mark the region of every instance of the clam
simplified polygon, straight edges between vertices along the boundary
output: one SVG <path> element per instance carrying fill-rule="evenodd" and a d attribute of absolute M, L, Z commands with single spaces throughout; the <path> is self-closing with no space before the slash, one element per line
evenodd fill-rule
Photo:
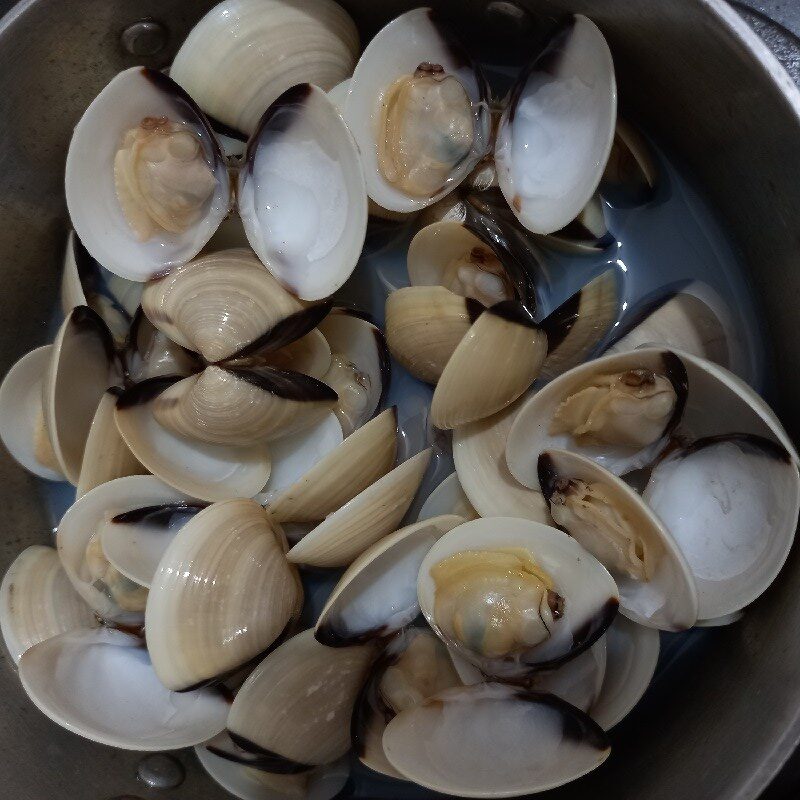
<path fill-rule="evenodd" d="M 118 74 L 90 105 L 75 128 L 67 158 L 65 179 L 67 203 L 74 229 L 91 255 L 112 273 L 136 281 L 145 281 L 194 257 L 207 242 L 229 210 L 231 190 L 225 161 L 205 117 L 184 90 L 162 72 L 135 66 Z M 88 181 L 94 187 L 92 192 L 84 191 Z"/>
<path fill-rule="evenodd" d="M 455 37 L 431 9 L 418 8 L 401 15 L 384 27 L 366 47 L 355 69 L 342 113 L 358 144 L 369 196 L 381 206 L 392 211 L 407 212 L 428 206 L 456 187 L 483 156 L 488 148 L 489 118 L 486 83 L 478 67 L 473 64 Z"/>
<path fill-rule="evenodd" d="M 454 514 L 466 520 L 476 519 L 479 515 L 472 505 L 464 492 L 456 473 L 451 473 L 440 482 L 427 498 L 420 511 L 418 517 L 419 521 L 428 520 L 443 514 Z"/>
<path fill-rule="evenodd" d="M 544 450 L 550 448 L 566 449 L 589 456 L 614 473 L 621 474 L 646 465 L 658 454 L 682 417 L 688 390 L 685 362 L 670 351 L 648 349 L 597 359 L 571 369 L 531 396 L 521 408 L 509 432 L 506 453 L 507 464 L 513 476 L 524 485 L 538 488 L 537 458 Z"/>
<path fill-rule="evenodd" d="M 620 589 L 620 612 L 642 625 L 667 630 L 682 630 L 691 627 L 697 619 L 697 592 L 692 572 L 681 550 L 662 522 L 648 507 L 638 494 L 620 479 L 586 456 L 559 450 L 546 450 L 538 458 L 539 481 L 555 524 L 575 539 L 608 569 Z"/>
<path fill-rule="evenodd" d="M 433 384 L 438 382 L 447 363 L 457 347 L 484 308 L 476 301 L 460 296 L 441 286 L 411 286 L 392 291 L 387 298 L 385 315 L 387 345 L 392 355 L 407 371 L 420 380 Z"/>
<path fill-rule="evenodd" d="M 533 233 L 550 234 L 563 228 L 579 215 L 597 189 L 613 143 L 617 105 L 616 82 L 611 54 L 602 33 L 592 21 L 581 15 L 575 15 L 557 30 L 546 47 L 535 57 L 512 90 L 509 103 L 500 121 L 495 148 L 498 182 L 505 198 L 522 224 Z"/>
<path fill-rule="evenodd" d="M 316 641 L 311 630 L 306 630 L 285 642 L 265 658 L 242 686 L 233 703 L 228 719 L 228 730 L 235 743 L 258 758 L 262 767 L 273 772 L 302 772 L 316 765 L 333 763 L 350 748 L 350 719 L 355 701 L 375 654 L 373 644 L 336 648 L 328 648 Z"/>
<path fill-rule="evenodd" d="M 293 484 L 281 488 L 277 494 L 268 499 L 268 509 L 273 519 L 280 521 L 307 522 L 320 522 L 350 501 L 389 472 L 394 464 L 397 452 L 397 415 L 395 407 L 386 410 L 347 437 L 343 442 L 306 471 Z"/>
<path fill-rule="evenodd" d="M 59 467 L 69 482 L 78 485 L 85 446 L 98 404 L 105 391 L 113 383 L 114 350 L 111 336 L 105 324 L 95 312 L 84 305 L 74 309 L 62 324 L 52 347 L 51 357 L 42 385 L 42 406 L 45 426 Z"/>
<path fill-rule="evenodd" d="M 122 477 L 147 473 L 147 471 L 134 456 L 118 432 L 115 419 L 117 393 L 109 390 L 101 397 L 87 436 L 77 486 L 77 498 L 82 496 L 100 484 Z"/>
<path fill-rule="evenodd" d="M 623 117 L 618 116 L 612 146 L 603 174 L 599 189 L 600 195 L 614 207 L 627 207 L 644 205 L 653 198 L 658 178 L 658 169 L 654 155 L 650 146 L 635 126 Z"/>
<path fill-rule="evenodd" d="M 395 715 L 424 701 L 441 690 L 461 685 L 461 681 L 451 662 L 447 649 L 432 632 L 417 628 L 410 628 L 391 640 L 375 664 L 355 706 L 352 723 L 353 746 L 361 762 L 373 770 L 401 781 L 405 777 L 392 767 L 384 754 L 382 740 L 387 724 Z"/>
<path fill-rule="evenodd" d="M 151 473 L 182 492 L 211 502 L 237 497 L 252 497 L 264 487 L 270 475 L 270 458 L 266 443 L 258 442 L 243 447 L 205 443 L 185 438 L 160 425 L 153 414 L 153 404 L 165 389 L 175 385 L 181 378 L 175 377 L 148 379 L 123 392 L 117 400 L 115 418 L 119 432 L 134 455 Z"/>
<path fill-rule="evenodd" d="M 509 432 L 520 409 L 526 402 L 526 395 L 507 408 L 490 417 L 457 427 L 453 433 L 453 457 L 460 484 L 473 507 L 483 518 L 509 514 L 519 518 L 550 524 L 549 506 L 538 488 L 524 486 L 509 472 L 505 452 Z"/>
<path fill-rule="evenodd" d="M 547 353 L 547 336 L 535 323 L 528 309 L 517 301 L 503 301 L 492 306 L 479 316 L 459 343 L 446 365 L 436 386 L 431 405 L 431 419 L 436 428 L 449 429 L 492 415 L 509 405 L 526 391 L 538 374 Z"/>
<path fill-rule="evenodd" d="M 224 728 L 229 703 L 218 691 L 207 689 L 180 694 L 164 689 L 155 674 L 142 639 L 119 631 L 102 628 L 68 632 L 42 642 L 29 649 L 21 658 L 19 668 L 23 688 L 36 706 L 49 718 L 66 729 L 99 743 L 131 750 L 154 751 L 178 749 L 205 741 Z"/>
<path fill-rule="evenodd" d="M 420 566 L 428 551 L 442 534 L 463 522 L 463 518 L 450 514 L 418 522 L 403 528 L 381 539 L 361 554 L 348 568 L 332 592 L 317 621 L 314 634 L 317 640 L 329 646 L 338 647 L 361 643 L 370 639 L 390 636 L 412 622 L 420 612 L 416 589 L 416 579 Z"/>
<path fill-rule="evenodd" d="M 45 426 L 42 407 L 42 383 L 53 353 L 53 345 L 46 345 L 29 352 L 15 363 L 8 372 L 0 385 L 0 437 L 9 454 L 28 471 L 47 480 L 59 481 L 64 480 L 64 474 L 54 452 L 51 441 Z"/>
<path fill-rule="evenodd" d="M 764 437 L 746 433 L 736 433 L 698 439 L 666 456 L 653 470 L 643 498 L 663 522 L 685 555 L 697 584 L 700 619 L 713 619 L 737 612 L 761 595 L 773 581 L 783 565 L 793 541 L 800 507 L 800 478 L 796 462 L 784 446 Z M 720 403 L 723 419 L 729 407 Z"/>
<path fill-rule="evenodd" d="M 315 567 L 340 567 L 349 565 L 365 550 L 387 534 L 395 530 L 407 511 L 417 491 L 430 461 L 432 450 L 429 448 L 410 458 L 380 478 L 328 516 L 290 549 L 287 557 L 291 562 Z"/>
<path fill-rule="evenodd" d="M 248 146 L 245 164 L 239 172 L 237 191 L 239 211 L 249 241 L 254 251 L 276 278 L 292 292 L 305 300 L 317 300 L 329 296 L 345 282 L 354 269 L 364 242 L 367 218 L 367 197 L 356 144 L 333 103 L 321 89 L 306 83 L 289 88 L 267 108 Z"/>
<path fill-rule="evenodd" d="M 156 328 L 143 313 L 140 307 L 133 317 L 125 346 L 120 355 L 123 364 L 125 383 L 138 383 L 152 378 L 172 376 L 186 377 L 203 368 L 202 360 L 197 354 L 175 343 L 164 333 Z"/>
<path fill-rule="evenodd" d="M 123 343 L 130 324 L 139 304 L 143 287 L 141 283 L 130 281 L 113 274 L 92 258 L 75 232 L 71 230 L 68 235 L 63 267 L 61 290 L 61 307 L 65 317 L 77 306 L 89 306 L 102 318 L 109 328 L 116 342 Z"/>
<path fill-rule="evenodd" d="M 236 499 L 214 504 L 196 515 L 178 531 L 160 561 L 149 592 L 145 619 L 149 652 L 156 673 L 163 684 L 173 690 L 184 691 L 232 671 L 264 652 L 281 634 L 302 606 L 302 590 L 296 573 L 285 557 L 282 537 L 276 532 L 262 508 L 253 500 Z"/>
<path fill-rule="evenodd" d="M 357 311 L 345 308 L 335 308 L 319 325 L 319 329 L 329 343 L 332 355 L 331 367 L 322 379 L 338 393 L 339 400 L 335 410 L 346 437 L 363 425 L 375 415 L 388 389 L 390 378 L 390 360 L 386 342 L 379 328 Z"/>
<path fill-rule="evenodd" d="M 660 645 L 658 631 L 637 624 L 620 615 L 612 623 L 604 636 L 607 646 L 607 657 L 605 674 L 599 696 L 590 709 L 590 716 L 607 732 L 621 721 L 636 705 L 650 684 L 658 661 Z"/>
<path fill-rule="evenodd" d="M 103 525 L 118 514 L 150 506 L 191 502 L 192 498 L 174 490 L 152 476 L 131 476 L 116 479 L 100 485 L 86 493 L 69 508 L 60 521 L 56 533 L 57 548 L 64 569 L 73 586 L 86 603 L 103 619 L 134 627 L 142 623 L 148 591 L 140 584 L 128 578 L 110 564 L 104 553 L 100 535 Z"/>
<path fill-rule="evenodd" d="M 431 790 L 467 797 L 511 797 L 553 788 L 575 779 L 599 766 L 610 753 L 610 745 L 601 728 L 584 713 L 552 695 L 527 691 L 497 683 L 487 683 L 444 690 L 395 716 L 388 724 L 383 736 L 383 750 L 391 765 L 408 779 Z"/>
<path fill-rule="evenodd" d="M 0 585 L 0 627 L 6 647 L 14 662 L 18 663 L 21 657 L 30 647 L 60 634 L 75 630 L 96 627 L 97 621 L 91 610 L 76 592 L 61 565 L 57 552 L 54 548 L 36 545 L 26 548 L 13 562 L 5 574 Z"/>
<path fill-rule="evenodd" d="M 603 201 L 599 193 L 595 193 L 581 211 L 569 224 L 549 235 L 542 237 L 541 241 L 544 246 L 561 251 L 580 254 L 585 253 L 589 254 L 604 251 L 617 241 L 609 231 L 605 216 Z"/>
<path fill-rule="evenodd" d="M 485 675 L 506 678 L 522 678 L 537 670 L 553 668 L 587 650 L 603 633 L 617 613 L 619 598 L 616 584 L 604 567 L 568 535 L 541 523 L 506 517 L 494 517 L 465 522 L 440 538 L 430 549 L 420 568 L 417 587 L 421 610 L 436 633 L 468 661 L 478 666 Z"/>
<path fill-rule="evenodd" d="M 251 135 L 257 128 L 261 115 L 284 91 L 299 83 L 312 83 L 327 91 L 351 75 L 357 59 L 359 50 L 359 38 L 354 22 L 343 8 L 331 0 L 311 0 L 302 4 L 285 0 L 225 0 L 212 8 L 194 27 L 178 51 L 170 69 L 170 76 L 186 90 L 215 121 L 246 135 Z"/>

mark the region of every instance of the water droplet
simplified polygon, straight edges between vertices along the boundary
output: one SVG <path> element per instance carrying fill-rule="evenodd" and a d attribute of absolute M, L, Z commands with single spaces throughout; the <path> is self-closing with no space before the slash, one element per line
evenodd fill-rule
<path fill-rule="evenodd" d="M 168 32 L 165 26 L 159 22 L 152 20 L 142 20 L 128 26 L 121 35 L 121 44 L 128 53 L 138 56 L 153 56 L 160 52 L 168 42 Z"/>
<path fill-rule="evenodd" d="M 185 778 L 185 770 L 182 764 L 175 758 L 164 754 L 154 754 L 143 758 L 138 767 L 138 778 L 150 788 L 159 789 L 170 789 L 179 786 Z"/>

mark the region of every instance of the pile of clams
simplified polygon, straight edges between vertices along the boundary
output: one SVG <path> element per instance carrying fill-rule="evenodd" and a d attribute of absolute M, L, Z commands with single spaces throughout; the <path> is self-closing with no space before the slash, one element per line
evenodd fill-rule
<path fill-rule="evenodd" d="M 100 743 L 141 751 L 193 747 L 210 776 L 238 798 L 333 797 L 355 765 L 438 792 L 469 797 L 507 797 L 543 791 L 582 777 L 610 756 L 609 731 L 633 709 L 655 673 L 660 632 L 731 623 L 774 581 L 792 544 L 800 503 L 798 455 L 774 414 L 754 390 L 727 370 L 727 322 L 701 292 L 682 286 L 622 324 L 622 275 L 612 264 L 544 316 L 537 302 L 541 263 L 550 251 L 601 251 L 615 240 L 604 220 L 605 204 L 647 204 L 660 177 L 650 145 L 631 123 L 619 117 L 612 54 L 598 26 L 580 14 L 552 23 L 505 97 L 494 89 L 446 21 L 423 7 L 394 18 L 361 50 L 355 23 L 333 0 L 224 0 L 195 25 L 167 73 L 136 66 L 117 75 L 88 107 L 74 130 L 66 164 L 66 198 L 73 228 L 66 245 L 62 289 L 63 321 L 54 340 L 15 363 L 0 387 L 0 435 L 9 453 L 33 475 L 74 485 L 77 497 L 58 523 L 54 544 L 29 547 L 12 563 L 0 586 L 0 627 L 25 691 L 41 712 L 69 730 Z M 383 325 L 344 298 L 357 296 L 361 250 L 386 236 L 407 243 L 407 284 L 388 293 Z M 422 412 L 427 441 L 408 435 L 408 413 L 386 401 L 391 369 L 435 387 Z M 455 472 L 443 477 L 441 453 L 451 441 Z"/>

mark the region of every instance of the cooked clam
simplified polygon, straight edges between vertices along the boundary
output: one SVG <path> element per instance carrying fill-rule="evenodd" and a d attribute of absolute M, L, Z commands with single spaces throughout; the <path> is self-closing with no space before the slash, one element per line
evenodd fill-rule
<path fill-rule="evenodd" d="M 418 515 L 418 521 L 427 520 L 443 514 L 453 514 L 461 517 L 466 521 L 477 518 L 479 515 L 464 492 L 456 473 L 452 473 L 443 479 L 427 498 Z"/>

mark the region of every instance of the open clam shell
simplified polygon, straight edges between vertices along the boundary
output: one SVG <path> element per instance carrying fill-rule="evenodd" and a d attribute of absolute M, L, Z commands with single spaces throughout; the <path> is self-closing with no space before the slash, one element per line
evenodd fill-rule
<path fill-rule="evenodd" d="M 143 67 L 132 67 L 116 76 L 92 102 L 76 126 L 67 157 L 65 179 L 67 205 L 76 232 L 91 255 L 111 272 L 134 281 L 145 281 L 193 258 L 209 239 L 229 210 L 231 190 L 225 161 L 206 119 L 185 91 L 163 73 Z M 197 147 L 196 164 L 204 188 L 202 194 L 193 194 L 196 190 L 186 177 L 186 164 L 178 159 L 171 171 L 158 170 L 146 164 L 137 168 L 138 192 L 153 192 L 153 200 L 162 203 L 161 192 L 186 199 L 196 212 L 170 232 L 148 216 L 139 238 L 129 223 L 135 212 L 123 208 L 118 195 L 116 160 L 124 147 L 126 134 L 142 125 L 157 125 L 163 118 Z M 86 182 L 91 182 L 94 191 L 85 192 Z M 134 208 L 137 202 L 132 194 L 130 202 Z M 143 232 L 152 225 L 150 236 Z"/>
<path fill-rule="evenodd" d="M 619 597 L 615 582 L 603 566 L 574 540 L 559 530 L 536 522 L 506 517 L 493 517 L 470 521 L 454 528 L 439 539 L 428 552 L 420 568 L 417 586 L 420 607 L 429 624 L 442 639 L 468 661 L 479 667 L 484 674 L 504 678 L 520 678 L 538 670 L 554 668 L 589 648 L 601 636 L 613 619 L 618 609 Z M 485 552 L 489 558 L 492 553 L 527 553 L 552 581 L 552 591 L 565 600 L 550 625 L 542 619 L 545 634 L 537 644 L 514 643 L 514 636 L 508 639 L 515 647 L 503 656 L 484 654 L 481 630 L 485 621 L 468 617 L 478 609 L 469 599 L 474 592 L 483 592 L 484 588 L 469 585 L 465 577 L 462 596 L 458 601 L 457 612 L 476 640 L 470 646 L 446 631 L 455 630 L 450 620 L 440 618 L 437 613 L 438 584 L 431 570 L 457 554 Z M 491 591 L 492 582 L 487 576 L 484 591 Z M 510 608 L 517 599 L 509 598 Z M 497 633 L 506 633 L 498 627 Z"/>
<path fill-rule="evenodd" d="M 54 722 L 71 731 L 99 743 L 131 750 L 154 751 L 177 749 L 197 744 L 215 735 L 224 727 L 229 704 L 219 692 L 206 689 L 183 694 L 171 692 L 161 685 L 150 663 L 143 639 L 117 631 L 103 628 L 64 633 L 34 646 L 23 655 L 19 665 L 23 688 L 37 707 Z"/>
<path fill-rule="evenodd" d="M 583 15 L 573 15 L 554 35 L 544 50 L 536 56 L 512 90 L 510 101 L 500 121 L 495 148 L 498 181 L 506 200 L 523 225 L 534 233 L 548 234 L 563 228 L 581 212 L 597 189 L 613 143 L 616 120 L 617 93 L 612 57 L 604 37 L 595 24 Z"/>
<path fill-rule="evenodd" d="M 546 450 L 538 458 L 539 479 L 544 496 L 549 501 L 553 518 L 559 527 L 574 538 L 609 570 L 619 587 L 620 612 L 642 625 L 667 630 L 683 630 L 693 626 L 697 618 L 697 591 L 692 571 L 681 550 L 663 523 L 634 490 L 617 477 L 587 457 L 561 450 Z"/>
<path fill-rule="evenodd" d="M 308 82 L 328 90 L 351 75 L 358 57 L 359 37 L 354 22 L 343 8 L 331 0 L 310 0 L 301 5 L 283 0 L 225 0 L 215 6 L 195 25 L 178 51 L 170 69 L 170 76 L 185 89 L 215 121 L 247 136 L 254 132 L 263 113 L 284 91 L 301 82 Z"/>
<path fill-rule="evenodd" d="M 6 647 L 14 662 L 18 663 L 22 655 L 32 646 L 65 632 L 98 626 L 97 619 L 90 609 L 74 589 L 60 562 L 57 552 L 54 548 L 36 545 L 26 548 L 14 561 L 6 572 L 0 585 L 0 627 Z"/>
<path fill-rule="evenodd" d="M 350 720 L 354 704 L 375 655 L 375 647 L 369 644 L 338 648 L 328 648 L 316 641 L 312 630 L 307 630 L 286 641 L 264 659 L 242 686 L 230 710 L 228 728 L 232 738 L 240 747 L 259 757 L 263 768 L 277 772 L 299 772 L 316 765 L 333 763 L 350 748 Z"/>
<path fill-rule="evenodd" d="M 395 530 L 407 511 L 418 489 L 431 458 L 432 450 L 428 448 L 399 465 L 365 489 L 324 520 L 292 547 L 287 556 L 293 563 L 319 567 L 340 567 L 349 565 L 365 550 L 387 534 Z"/>
<path fill-rule="evenodd" d="M 431 492 L 419 512 L 418 521 L 427 520 L 445 514 L 453 514 L 462 518 L 466 521 L 477 518 L 479 514 L 472 505 L 460 484 L 457 473 L 452 473 L 441 481 L 437 487 Z"/>
<path fill-rule="evenodd" d="M 116 425 L 115 416 L 117 393 L 113 391 L 106 391 L 101 398 L 89 429 L 80 470 L 76 494 L 79 498 L 100 484 L 122 477 L 134 475 L 147 474 L 147 470 L 134 456 L 120 435 Z"/>
<path fill-rule="evenodd" d="M 397 451 L 397 416 L 396 407 L 386 410 L 347 437 L 343 442 L 310 467 L 291 484 L 285 487 L 268 500 L 268 509 L 273 519 L 283 522 L 320 522 L 354 498 L 389 472 L 395 462 Z"/>
<path fill-rule="evenodd" d="M 614 235 L 610 233 L 606 219 L 603 201 L 599 193 L 595 193 L 581 211 L 569 224 L 557 231 L 541 238 L 542 245 L 548 248 L 569 253 L 582 254 L 598 253 L 608 248 L 616 242 Z"/>
<path fill-rule="evenodd" d="M 237 191 L 240 216 L 252 248 L 274 276 L 293 293 L 306 300 L 316 300 L 329 296 L 345 282 L 354 269 L 364 242 L 367 218 L 367 197 L 356 144 L 335 106 L 321 89 L 304 82 L 288 89 L 268 107 L 248 145 L 246 161 L 239 174 Z"/>
<path fill-rule="evenodd" d="M 390 293 L 387 298 L 385 315 L 387 344 L 392 355 L 407 371 L 420 380 L 433 384 L 437 383 L 456 348 L 484 308 L 476 301 L 460 296 L 441 286 L 412 286 L 398 289 Z"/>
<path fill-rule="evenodd" d="M 267 444 L 260 442 L 244 447 L 211 444 L 187 439 L 163 427 L 153 415 L 153 403 L 166 388 L 175 384 L 180 378 L 176 376 L 144 381 L 127 390 L 118 398 L 115 413 L 118 430 L 133 454 L 151 473 L 167 483 L 188 494 L 211 502 L 237 497 L 253 497 L 264 487 L 269 477 L 271 464 Z"/>
<path fill-rule="evenodd" d="M 785 448 L 772 440 L 749 434 L 731 434 L 700 439 L 668 456 L 654 468 L 642 497 L 663 522 L 683 552 L 696 580 L 699 603 L 698 614 L 701 619 L 718 618 L 740 610 L 762 594 L 773 581 L 783 565 L 793 541 L 800 507 L 800 478 L 796 462 Z"/>
<path fill-rule="evenodd" d="M 52 357 L 53 345 L 45 345 L 29 352 L 15 363 L 8 372 L 0 385 L 0 438 L 11 456 L 28 471 L 46 480 L 63 481 L 65 476 L 55 455 L 44 421 L 42 405 L 42 383 Z"/>
<path fill-rule="evenodd" d="M 530 396 L 520 409 L 508 435 L 505 457 L 511 474 L 523 485 L 538 488 L 538 457 L 546 449 L 564 449 L 588 456 L 615 474 L 621 474 L 649 464 L 665 445 L 668 437 L 682 418 L 688 394 L 687 362 L 671 351 L 656 349 L 646 349 L 601 358 L 573 368 Z M 569 432 L 552 433 L 557 415 L 563 409 L 576 408 L 584 397 L 589 399 L 579 410 L 580 423 L 569 420 L 570 430 L 589 430 L 590 442 L 583 445 Z M 596 444 L 593 426 L 597 428 L 604 441 Z M 625 443 L 609 444 L 605 441 L 624 439 Z"/>
<path fill-rule="evenodd" d="M 640 206 L 645 204 L 653 198 L 659 175 L 659 170 L 651 147 L 635 126 L 623 117 L 618 115 L 612 147 L 598 191 L 613 207 L 622 208 Z"/>
<path fill-rule="evenodd" d="M 388 724 L 383 737 L 383 748 L 391 765 L 409 779 L 432 790 L 467 797 L 511 797 L 553 788 L 575 779 L 599 766 L 610 753 L 610 745 L 601 728 L 584 713 L 552 695 L 532 692 L 494 683 L 448 689 L 397 715 Z"/>
<path fill-rule="evenodd" d="M 183 691 L 232 671 L 262 653 L 280 636 L 302 605 L 302 589 L 295 569 L 286 561 L 282 539 L 272 526 L 267 515 L 254 500 L 235 499 L 212 505 L 195 516 L 179 530 L 162 557 L 149 592 L 145 619 L 149 651 L 155 671 L 164 685 L 174 690 Z"/>
<path fill-rule="evenodd" d="M 211 364 L 226 360 L 251 358 L 262 353 L 271 353 L 309 333 L 327 313 L 330 307 L 326 304 L 311 305 L 300 301 L 280 284 L 248 249 L 233 249 L 215 252 L 198 258 L 149 283 L 142 296 L 142 309 L 154 325 L 176 343 L 200 354 Z"/>
<path fill-rule="evenodd" d="M 431 405 L 431 421 L 438 428 L 449 429 L 490 416 L 505 408 L 525 392 L 537 376 L 547 353 L 547 335 L 536 324 L 526 307 L 517 301 L 503 301 L 486 310 L 474 322 L 449 359 L 436 386 Z"/>
<path fill-rule="evenodd" d="M 480 71 L 432 9 L 418 8 L 400 15 L 382 29 L 366 47 L 355 69 L 342 113 L 357 142 L 370 198 L 390 211 L 408 212 L 424 208 L 454 189 L 468 174 L 486 152 L 489 136 L 489 115 L 486 83 Z M 394 160 L 400 162 L 399 174 L 390 181 L 386 171 Z M 416 72 L 432 86 L 415 85 Z"/>
<path fill-rule="evenodd" d="M 389 353 L 384 335 L 378 327 L 357 311 L 345 308 L 334 308 L 328 316 L 320 322 L 319 328 L 330 346 L 332 357 L 331 367 L 323 377 L 323 381 L 332 387 L 339 396 L 336 412 L 346 437 L 373 417 L 377 412 L 388 390 L 391 374 Z"/>
<path fill-rule="evenodd" d="M 389 636 L 412 622 L 419 615 L 416 581 L 420 566 L 428 551 L 441 535 L 465 520 L 452 514 L 417 522 L 381 539 L 359 556 L 348 568 L 336 586 L 319 616 L 314 633 L 316 639 L 327 646 L 340 647 Z"/>
<path fill-rule="evenodd" d="M 112 368 L 114 364 L 114 347 L 108 328 L 96 313 L 84 305 L 74 309 L 62 324 L 52 347 L 51 357 L 42 387 L 42 404 L 45 426 L 59 466 L 69 482 L 78 485 L 87 437 L 99 402 L 112 381 Z"/>
<path fill-rule="evenodd" d="M 549 507 L 538 487 L 530 488 L 519 483 L 509 471 L 506 461 L 505 452 L 508 434 L 520 408 L 527 400 L 523 397 L 507 408 L 490 417 L 457 427 L 453 433 L 453 457 L 459 481 L 471 504 L 480 515 L 486 517 L 499 516 L 505 514 L 550 525 Z"/>
<path fill-rule="evenodd" d="M 607 657 L 605 673 L 599 697 L 591 707 L 590 716 L 607 732 L 628 715 L 644 694 L 652 679 L 657 665 L 660 650 L 659 635 L 656 630 L 639 625 L 620 615 L 614 620 L 604 636 L 607 647 Z"/>
<path fill-rule="evenodd" d="M 58 554 L 69 579 L 82 598 L 104 619 L 135 626 L 142 623 L 145 602 L 138 603 L 141 586 L 130 581 L 106 563 L 106 572 L 98 578 L 87 562 L 87 550 L 100 533 L 103 524 L 114 516 L 136 509 L 164 504 L 192 502 L 192 498 L 171 488 L 152 476 L 129 476 L 103 483 L 85 494 L 68 509 L 59 523 L 56 534 Z M 98 548 L 102 555 L 102 545 L 98 541 Z"/>
<path fill-rule="evenodd" d="M 126 383 L 138 383 L 155 377 L 178 376 L 185 377 L 203 368 L 202 359 L 195 353 L 175 343 L 164 333 L 156 328 L 145 315 L 140 305 L 133 318 L 124 347 L 120 353 Z"/>

